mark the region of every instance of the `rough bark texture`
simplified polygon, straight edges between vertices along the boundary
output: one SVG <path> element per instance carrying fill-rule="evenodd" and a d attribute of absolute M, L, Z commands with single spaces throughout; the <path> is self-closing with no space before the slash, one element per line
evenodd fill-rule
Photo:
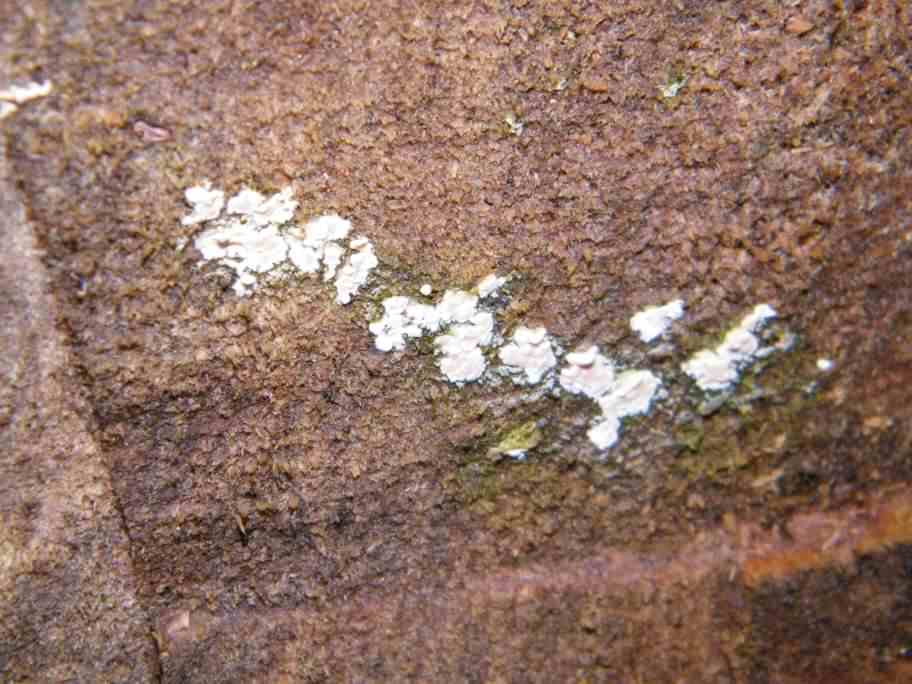
<path fill-rule="evenodd" d="M 0 386 L 0 677 L 7 681 L 901 682 L 912 678 L 912 498 L 912 172 L 909 3 L 903 1 L 715 2 L 443 2 L 33 1 L 0 5 L 5 80 L 51 80 L 55 90 L 3 121 Z M 497 326 L 544 325 L 569 349 L 596 343 L 625 366 L 649 366 L 662 375 L 668 394 L 647 417 L 626 423 L 620 446 L 601 456 L 586 439 L 590 403 L 490 382 L 457 388 L 441 380 L 428 344 L 390 355 L 376 351 L 366 327 L 386 295 L 471 285 L 493 270 L 513 277 Z M 249 299 L 234 296 L 226 269 L 201 263 L 184 225 L 183 190 L 206 179 L 232 193 L 246 185 L 266 193 L 293 187 L 301 219 L 337 211 L 373 240 L 381 263 L 368 290 L 347 307 L 335 305 L 330 287 L 305 277 L 262 285 Z M 772 332 L 796 335 L 796 345 L 764 361 L 723 404 L 708 406 L 678 368 L 758 302 L 770 302 L 781 315 Z M 627 326 L 633 312 L 679 296 L 688 308 L 661 355 L 639 342 Z M 537 421 L 543 439 L 525 462 L 491 458 L 491 449 L 513 428 Z M 815 366 L 822 356 L 836 362 L 829 374 Z"/>
<path fill-rule="evenodd" d="M 0 150 L 0 293 L 0 383 L 0 601 L 0 671 L 3 681 L 153 681 L 160 676 L 158 654 L 147 612 L 137 599 L 138 586 L 133 572 L 129 542 L 106 464 L 92 432 L 92 410 L 84 400 L 80 379 L 72 373 L 73 359 L 54 323 L 57 310 L 26 213 L 12 182 L 8 161 Z"/>

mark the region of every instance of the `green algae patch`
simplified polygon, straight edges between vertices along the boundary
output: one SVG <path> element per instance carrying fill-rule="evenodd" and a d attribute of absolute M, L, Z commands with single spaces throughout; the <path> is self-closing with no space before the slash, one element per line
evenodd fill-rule
<path fill-rule="evenodd" d="M 492 429 L 485 431 L 496 435 L 493 439 L 481 437 L 467 456 L 458 466 L 450 482 L 456 497 L 470 506 L 485 501 L 491 502 L 508 492 L 515 490 L 531 478 L 538 481 L 555 477 L 554 463 L 526 460 L 527 453 L 539 447 L 546 438 L 545 431 L 538 420 L 530 419 L 498 434 Z"/>
<path fill-rule="evenodd" d="M 516 458 L 524 458 L 528 451 L 532 450 L 541 443 L 543 434 L 536 421 L 531 420 L 505 433 L 501 440 L 488 452 L 492 456 L 500 456 L 504 455 Z"/>
<path fill-rule="evenodd" d="M 807 430 L 807 417 L 817 401 L 816 391 L 815 354 L 796 343 L 796 347 L 761 360 L 753 370 L 744 374 L 732 392 L 719 396 L 719 401 L 710 407 L 707 399 L 697 405 L 697 413 L 689 420 L 680 423 L 674 434 L 679 453 L 676 463 L 677 469 L 690 480 L 706 479 L 730 483 L 742 476 L 755 480 L 758 474 L 779 462 L 786 451 L 797 447 Z"/>

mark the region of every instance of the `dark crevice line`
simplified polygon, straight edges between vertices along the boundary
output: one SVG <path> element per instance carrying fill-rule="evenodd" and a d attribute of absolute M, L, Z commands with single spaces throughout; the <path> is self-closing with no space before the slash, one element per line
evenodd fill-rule
<path fill-rule="evenodd" d="M 111 488 L 113 503 L 119 517 L 122 530 L 127 540 L 127 553 L 129 557 L 130 571 L 135 584 L 136 599 L 140 606 L 146 618 L 148 639 L 151 643 L 155 658 L 154 667 L 155 684 L 163 684 L 163 660 L 159 641 L 156 634 L 156 628 L 149 608 L 142 599 L 141 582 L 136 566 L 134 554 L 135 545 L 121 500 L 114 482 L 113 469 L 100 446 L 99 450 L 102 454 L 102 460 L 108 475 Z M 97 439 L 96 444 L 100 444 Z"/>

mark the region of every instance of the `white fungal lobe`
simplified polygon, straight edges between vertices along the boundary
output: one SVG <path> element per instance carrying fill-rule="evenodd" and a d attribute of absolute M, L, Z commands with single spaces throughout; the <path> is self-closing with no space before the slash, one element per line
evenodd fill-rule
<path fill-rule="evenodd" d="M 493 344 L 495 323 L 493 314 L 479 309 L 479 296 L 462 290 L 446 290 L 437 305 L 424 304 L 403 296 L 390 297 L 383 301 L 383 316 L 370 324 L 369 329 L 375 337 L 375 347 L 381 351 L 403 350 L 408 339 L 436 333 L 442 328 L 448 328 L 445 333 L 438 336 L 434 343 L 440 356 L 438 363 L 442 373 L 451 382 L 460 384 L 480 379 L 486 370 L 487 363 L 482 349 Z M 429 286 L 420 288 L 423 295 L 429 296 L 433 290 Z"/>
<path fill-rule="evenodd" d="M 205 229 L 194 238 L 194 244 L 205 260 L 216 260 L 234 270 L 237 275 L 232 287 L 238 296 L 247 296 L 257 287 L 257 276 L 272 271 L 287 261 L 302 273 L 318 273 L 322 266 L 324 281 L 335 280 L 338 304 L 347 304 L 358 290 L 366 283 L 371 271 L 378 263 L 369 239 L 362 237 L 352 241 L 350 248 L 353 252 L 343 264 L 347 250 L 341 243 L 351 232 L 351 222 L 337 215 L 327 215 L 313 219 L 302 228 L 291 223 L 298 205 L 290 187 L 268 197 L 250 188 L 244 188 L 225 202 L 225 194 L 207 181 L 186 191 L 184 196 L 193 210 L 181 220 L 184 226 L 207 224 Z"/>
<path fill-rule="evenodd" d="M 186 226 L 193 225 L 218 218 L 225 203 L 225 197 L 222 191 L 212 189 L 209 181 L 204 181 L 201 185 L 192 187 L 185 191 L 185 197 L 187 202 L 193 209 L 191 213 L 182 219 L 182 224 Z"/>
<path fill-rule="evenodd" d="M 494 273 L 492 273 L 479 282 L 477 287 L 479 295 L 482 299 L 486 298 L 497 293 L 498 291 L 507 281 L 507 277 L 499 277 Z"/>
<path fill-rule="evenodd" d="M 499 350 L 498 355 L 506 370 L 517 384 L 537 384 L 556 366 L 557 362 L 547 330 L 543 327 L 531 328 L 519 326 L 513 333 L 512 341 Z"/>
<path fill-rule="evenodd" d="M 596 400 L 610 390 L 614 382 L 615 376 L 614 367 L 610 360 L 599 354 L 597 347 L 592 346 L 585 350 L 574 352 L 567 355 L 565 360 L 567 364 L 560 372 L 560 384 L 567 391 L 574 394 L 581 394 Z"/>
<path fill-rule="evenodd" d="M 683 316 L 684 308 L 683 300 L 678 299 L 661 306 L 649 307 L 634 315 L 630 321 L 630 328 L 638 334 L 643 342 L 650 342 L 663 334 L 675 320 L 679 319 Z"/>
<path fill-rule="evenodd" d="M 332 280 L 344 254 L 344 248 L 337 243 L 347 237 L 351 229 L 351 222 L 335 214 L 317 217 L 308 222 L 303 229 L 296 227 L 289 228 L 290 240 L 290 260 L 300 270 L 306 273 L 316 273 L 320 268 L 321 263 L 325 265 L 324 280 Z"/>
<path fill-rule="evenodd" d="M 599 449 L 602 450 L 612 447 L 619 440 L 620 422 L 617 418 L 611 417 L 605 417 L 596 421 L 592 428 L 587 431 L 587 435 L 592 443 Z"/>
<path fill-rule="evenodd" d="M 389 297 L 383 302 L 384 314 L 381 319 L 370 324 L 369 329 L 375 337 L 375 347 L 381 351 L 404 350 L 407 338 L 417 338 L 427 333 L 436 332 L 440 325 L 439 315 L 435 307 L 415 302 L 404 296 Z"/>
<path fill-rule="evenodd" d="M 650 371 L 633 369 L 625 371 L 618 374 L 614 383 L 609 392 L 598 399 L 598 403 L 604 415 L 613 415 L 621 417 L 645 413 L 649 410 L 652 401 L 662 382 Z"/>
<path fill-rule="evenodd" d="M 647 412 L 661 385 L 660 379 L 648 370 L 628 370 L 617 374 L 611 361 L 599 353 L 597 347 L 593 346 L 585 350 L 568 354 L 565 360 L 567 364 L 562 370 L 560 376 L 561 386 L 568 392 L 584 395 L 597 401 L 602 413 L 587 434 L 593 444 L 599 449 L 608 449 L 617 442 L 622 418 Z"/>
<path fill-rule="evenodd" d="M 769 320 L 776 317 L 776 311 L 766 303 L 755 307 L 734 329 L 727 333 L 722 343 L 714 349 L 699 351 L 681 366 L 683 371 L 695 381 L 700 389 L 706 391 L 718 391 L 726 389 L 738 380 L 740 370 L 754 359 L 760 350 L 760 342 L 754 333 Z"/>
<path fill-rule="evenodd" d="M 477 311 L 478 297 L 462 290 L 447 290 L 444 294 L 441 302 L 437 305 L 437 309 L 441 322 L 445 323 L 456 322 L 468 322 Z"/>
<path fill-rule="evenodd" d="M 50 81 L 45 81 L 41 83 L 32 82 L 22 86 L 12 85 L 4 89 L 0 90 L 0 100 L 8 101 L 17 104 L 23 104 L 33 99 L 46 96 L 50 94 L 52 90 L 52 85 Z"/>
<path fill-rule="evenodd" d="M 325 245 L 323 252 L 324 272 L 324 281 L 330 281 L 336 276 L 337 268 L 341 265 L 345 252 L 343 247 L 336 243 L 331 242 Z"/>
<path fill-rule="evenodd" d="M 197 237 L 194 244 L 205 260 L 218 260 L 234 269 L 238 276 L 232 287 L 238 296 L 246 296 L 256 285 L 256 274 L 267 273 L 287 258 L 288 246 L 276 228 L 271 226 L 258 231 L 252 231 L 242 224 L 235 223 L 222 226 L 217 229 L 206 231 Z"/>
<path fill-rule="evenodd" d="M 336 277 L 336 287 L 337 293 L 336 302 L 340 304 L 348 304 L 357 292 L 368 280 L 371 270 L 378 266 L 379 262 L 374 253 L 372 244 L 366 240 L 352 241 L 358 243 L 359 247 L 349 258 Z"/>
<path fill-rule="evenodd" d="M 435 343 L 442 356 L 439 363 L 441 370 L 450 382 L 461 383 L 475 381 L 481 377 L 486 369 L 486 362 L 481 348 L 490 345 L 493 339 L 494 319 L 491 313 L 482 311 L 476 313 L 466 322 L 454 325 L 450 328 L 449 332 L 436 338 Z"/>
<path fill-rule="evenodd" d="M 3 119 L 13 114 L 18 110 L 18 106 L 31 100 L 49 95 L 52 90 L 52 85 L 50 81 L 46 81 L 41 83 L 33 82 L 23 86 L 12 85 L 4 89 L 0 90 L 0 119 Z"/>

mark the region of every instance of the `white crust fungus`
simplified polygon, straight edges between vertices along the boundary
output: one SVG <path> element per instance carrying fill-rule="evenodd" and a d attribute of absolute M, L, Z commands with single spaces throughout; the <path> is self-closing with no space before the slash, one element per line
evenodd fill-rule
<path fill-rule="evenodd" d="M 563 368 L 560 375 L 561 386 L 567 391 L 576 394 L 582 394 L 597 401 L 602 413 L 587 433 L 590 440 L 598 449 L 607 449 L 614 445 L 618 438 L 622 418 L 647 412 L 661 385 L 660 379 L 648 370 L 628 370 L 616 374 L 612 362 L 599 353 L 597 347 L 593 346 L 585 350 L 568 354 L 565 360 L 568 365 Z"/>
<path fill-rule="evenodd" d="M 499 277 L 493 272 L 481 280 L 477 286 L 479 297 L 483 299 L 497 293 L 497 292 L 507 281 L 507 277 Z"/>
<path fill-rule="evenodd" d="M 336 277 L 336 302 L 343 305 L 350 303 L 352 297 L 367 281 L 371 272 L 379 263 L 374 253 L 372 244 L 366 240 L 349 258 L 345 264 L 339 271 Z"/>
<path fill-rule="evenodd" d="M 752 361 L 760 349 L 760 342 L 754 333 L 768 321 L 777 315 L 774 309 L 766 303 L 757 306 L 734 329 L 727 333 L 721 345 L 712 350 L 701 350 L 681 366 L 682 370 L 696 382 L 698 387 L 704 391 L 719 391 L 724 390 L 737 381 L 741 369 Z"/>
<path fill-rule="evenodd" d="M 252 230 L 243 224 L 237 223 L 231 223 L 205 231 L 197 237 L 194 244 L 206 260 L 217 260 L 231 267 L 238 275 L 232 287 L 238 296 L 247 296 L 256 285 L 256 274 L 266 273 L 285 260 L 288 253 L 288 245 L 275 227 L 270 226 L 260 230 Z"/>
<path fill-rule="evenodd" d="M 565 360 L 567 364 L 560 372 L 560 384 L 567 391 L 574 394 L 582 394 L 592 399 L 598 399 L 612 387 L 615 379 L 614 367 L 611 361 L 600 354 L 596 346 L 592 346 L 587 349 L 567 354 Z"/>
<path fill-rule="evenodd" d="M 420 303 L 403 296 L 390 297 L 383 301 L 384 314 L 381 319 L 370 324 L 369 329 L 375 337 L 375 346 L 379 351 L 404 350 L 407 339 L 435 333 L 442 327 L 449 325 L 448 331 L 435 339 L 435 345 L 440 354 L 439 365 L 442 372 L 449 381 L 460 384 L 477 380 L 485 373 L 487 363 L 481 348 L 492 345 L 494 337 L 494 317 L 490 312 L 477 310 L 478 296 L 459 290 L 447 290 L 436 306 Z"/>
<path fill-rule="evenodd" d="M 12 85 L 4 89 L 0 90 L 0 119 L 4 119 L 17 111 L 19 105 L 23 104 L 31 100 L 49 95 L 52 90 L 52 85 L 50 81 L 46 81 L 42 83 L 33 82 L 23 86 Z"/>
<path fill-rule="evenodd" d="M 375 337 L 375 347 L 381 351 L 404 350 L 407 338 L 416 338 L 428 333 L 436 332 L 440 325 L 439 315 L 435 307 L 415 302 L 407 297 L 401 296 L 389 297 L 383 302 L 384 314 L 381 319 L 370 324 L 369 329 Z"/>
<path fill-rule="evenodd" d="M 466 322 L 452 326 L 447 333 L 437 337 L 435 343 L 442 356 L 439 362 L 440 369 L 450 382 L 459 383 L 471 382 L 479 379 L 486 370 L 486 361 L 480 348 L 490 345 L 493 339 L 494 319 L 491 313 L 482 311 L 476 313 Z"/>
<path fill-rule="evenodd" d="M 337 303 L 347 304 L 368 278 L 371 270 L 379 265 L 370 240 L 363 236 L 351 241 L 350 247 L 353 251 L 342 266 L 347 249 L 339 243 L 351 232 L 351 222 L 335 214 L 317 217 L 302 227 L 290 225 L 298 205 L 289 187 L 269 197 L 246 187 L 225 202 L 225 194 L 206 181 L 187 190 L 185 196 L 193 211 L 181 220 L 185 226 L 207 223 L 206 229 L 195 237 L 194 244 L 206 260 L 216 260 L 234 270 L 237 276 L 232 288 L 239 297 L 249 295 L 257 286 L 257 275 L 269 272 L 286 261 L 301 272 L 316 273 L 323 267 L 324 281 L 335 280 Z"/>
<path fill-rule="evenodd" d="M 246 297 L 257 287 L 258 277 L 286 263 L 304 273 L 322 273 L 322 280 L 335 282 L 337 304 L 348 304 L 379 264 L 370 239 L 360 236 L 350 239 L 351 222 L 335 214 L 317 217 L 301 227 L 292 223 L 298 205 L 289 187 L 269 197 L 246 187 L 226 201 L 225 194 L 206 181 L 184 192 L 192 211 L 181 220 L 184 226 L 206 224 L 193 241 L 204 260 L 215 260 L 235 270 L 234 292 Z M 481 379 L 487 370 L 486 347 L 502 343 L 498 353 L 505 374 L 517 384 L 534 385 L 547 381 L 546 389 L 555 391 L 553 373 L 562 350 L 543 327 L 517 327 L 507 343 L 495 335 L 495 319 L 490 306 L 479 308 L 482 301 L 493 296 L 509 281 L 493 272 L 481 280 L 473 291 L 446 290 L 435 304 L 420 302 L 402 295 L 384 299 L 382 317 L 369 325 L 377 351 L 404 350 L 409 339 L 433 334 L 439 370 L 448 381 L 461 385 Z M 587 397 L 597 403 L 601 413 L 592 422 L 586 435 L 599 451 L 616 445 L 624 417 L 646 413 L 661 390 L 661 379 L 646 369 L 621 370 L 594 345 L 567 354 L 557 379 L 562 391 Z M 757 305 L 714 349 L 700 351 L 680 367 L 704 390 L 723 390 L 737 380 L 739 371 L 753 360 L 794 343 L 794 337 L 763 349 L 755 332 L 777 313 L 767 304 Z M 630 318 L 630 327 L 646 344 L 660 337 L 684 314 L 684 302 L 680 299 L 644 309 Z M 528 447 L 522 446 L 501 451 L 514 458 L 524 458 Z M 0 90 L 0 106 L 23 95 Z M 818 359 L 817 368 L 824 373 L 834 368 L 830 359 Z M 422 297 L 429 298 L 435 290 L 426 282 L 418 289 Z"/>
<path fill-rule="evenodd" d="M 551 341 L 544 327 L 530 328 L 520 326 L 514 331 L 511 342 L 500 349 L 498 354 L 500 359 L 504 364 L 506 370 L 517 384 L 537 384 L 556 366 L 557 360 L 554 354 Z"/>
<path fill-rule="evenodd" d="M 182 219 L 182 224 L 186 226 L 193 225 L 218 218 L 224 205 L 225 197 L 222 191 L 212 189 L 209 181 L 204 181 L 201 185 L 188 188 L 185 192 L 186 201 L 193 209 L 191 213 Z"/>
<path fill-rule="evenodd" d="M 639 335 L 642 341 L 648 343 L 660 336 L 669 328 L 673 321 L 680 319 L 683 315 L 684 309 L 684 301 L 679 299 L 662 306 L 649 307 L 634 315 L 630 321 L 630 328 Z"/>
<path fill-rule="evenodd" d="M 457 323 L 469 321 L 475 314 L 477 310 L 478 297 L 462 290 L 447 290 L 444 294 L 442 300 L 437 306 L 438 314 L 442 323 L 456 322 Z"/>

